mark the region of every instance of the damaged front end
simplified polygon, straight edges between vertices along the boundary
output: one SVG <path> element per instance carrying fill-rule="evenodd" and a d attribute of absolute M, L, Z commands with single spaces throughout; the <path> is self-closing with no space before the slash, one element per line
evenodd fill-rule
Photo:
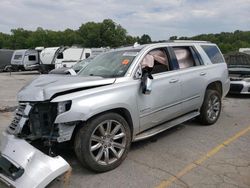
<path fill-rule="evenodd" d="M 56 143 L 70 140 L 76 123 L 60 124 L 55 124 L 54 122 L 58 114 L 62 113 L 70 109 L 71 101 L 61 103 L 41 102 L 20 103 L 13 120 L 1 137 L 0 146 L 0 179 L 7 185 L 15 187 L 44 187 L 49 184 L 52 180 L 61 175 L 70 169 L 70 165 L 61 157 L 54 154 L 51 147 Z"/>

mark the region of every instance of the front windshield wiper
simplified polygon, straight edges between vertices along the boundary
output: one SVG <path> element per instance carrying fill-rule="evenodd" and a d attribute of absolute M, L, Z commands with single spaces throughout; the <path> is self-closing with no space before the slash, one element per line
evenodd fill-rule
<path fill-rule="evenodd" d="M 89 76 L 95 76 L 104 78 L 104 76 L 95 74 L 89 74 Z"/>

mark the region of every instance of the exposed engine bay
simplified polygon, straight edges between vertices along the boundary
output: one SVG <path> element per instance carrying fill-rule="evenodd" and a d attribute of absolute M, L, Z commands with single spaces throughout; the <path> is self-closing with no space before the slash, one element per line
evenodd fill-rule
<path fill-rule="evenodd" d="M 72 134 L 77 122 L 72 122 L 65 124 L 54 124 L 55 119 L 57 115 L 66 111 L 70 109 L 71 103 L 70 101 L 60 103 L 43 102 L 33 103 L 20 103 L 18 108 L 16 111 L 15 116 L 13 120 L 9 126 L 7 130 L 9 134 L 13 134 L 19 138 L 24 139 L 31 144 L 34 145 L 33 142 L 39 140 L 46 148 L 47 146 L 50 152 L 53 144 L 62 142 L 70 140 Z M 47 155 L 52 155 L 52 153 L 48 152 Z"/>

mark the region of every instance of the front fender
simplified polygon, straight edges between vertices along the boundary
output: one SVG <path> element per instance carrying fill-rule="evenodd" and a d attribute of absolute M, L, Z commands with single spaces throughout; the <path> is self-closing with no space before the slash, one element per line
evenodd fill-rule
<path fill-rule="evenodd" d="M 108 111 L 119 108 L 123 108 L 127 110 L 130 114 L 132 119 L 133 125 L 133 133 L 138 133 L 139 129 L 139 119 L 137 103 L 136 99 L 136 95 L 138 87 L 135 84 L 134 87 L 130 85 L 130 87 L 126 88 L 122 87 L 117 89 L 114 89 L 111 93 L 109 90 L 105 91 L 103 90 L 100 92 L 94 92 L 89 95 L 81 96 L 79 93 L 79 96 L 72 99 L 72 95 L 77 96 L 77 93 L 67 95 L 70 97 L 63 96 L 54 99 L 52 102 L 59 102 L 63 97 L 64 101 L 67 97 L 69 101 L 71 98 L 72 102 L 70 110 L 58 115 L 55 120 L 55 123 L 62 123 L 78 121 L 86 121 L 90 118 L 94 116 L 103 112 Z"/>

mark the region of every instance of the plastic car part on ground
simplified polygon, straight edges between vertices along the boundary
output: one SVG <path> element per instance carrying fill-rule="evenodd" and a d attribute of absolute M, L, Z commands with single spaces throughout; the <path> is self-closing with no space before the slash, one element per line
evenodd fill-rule
<path fill-rule="evenodd" d="M 0 150 L 1 154 L 0 159 L 0 180 L 10 186 L 13 186 L 17 188 L 29 187 L 30 188 L 42 188 L 49 184 L 53 180 L 57 177 L 70 170 L 70 166 L 61 156 L 51 157 L 43 153 L 34 147 L 24 140 L 16 137 L 5 132 L 3 132 L 0 143 Z"/>

